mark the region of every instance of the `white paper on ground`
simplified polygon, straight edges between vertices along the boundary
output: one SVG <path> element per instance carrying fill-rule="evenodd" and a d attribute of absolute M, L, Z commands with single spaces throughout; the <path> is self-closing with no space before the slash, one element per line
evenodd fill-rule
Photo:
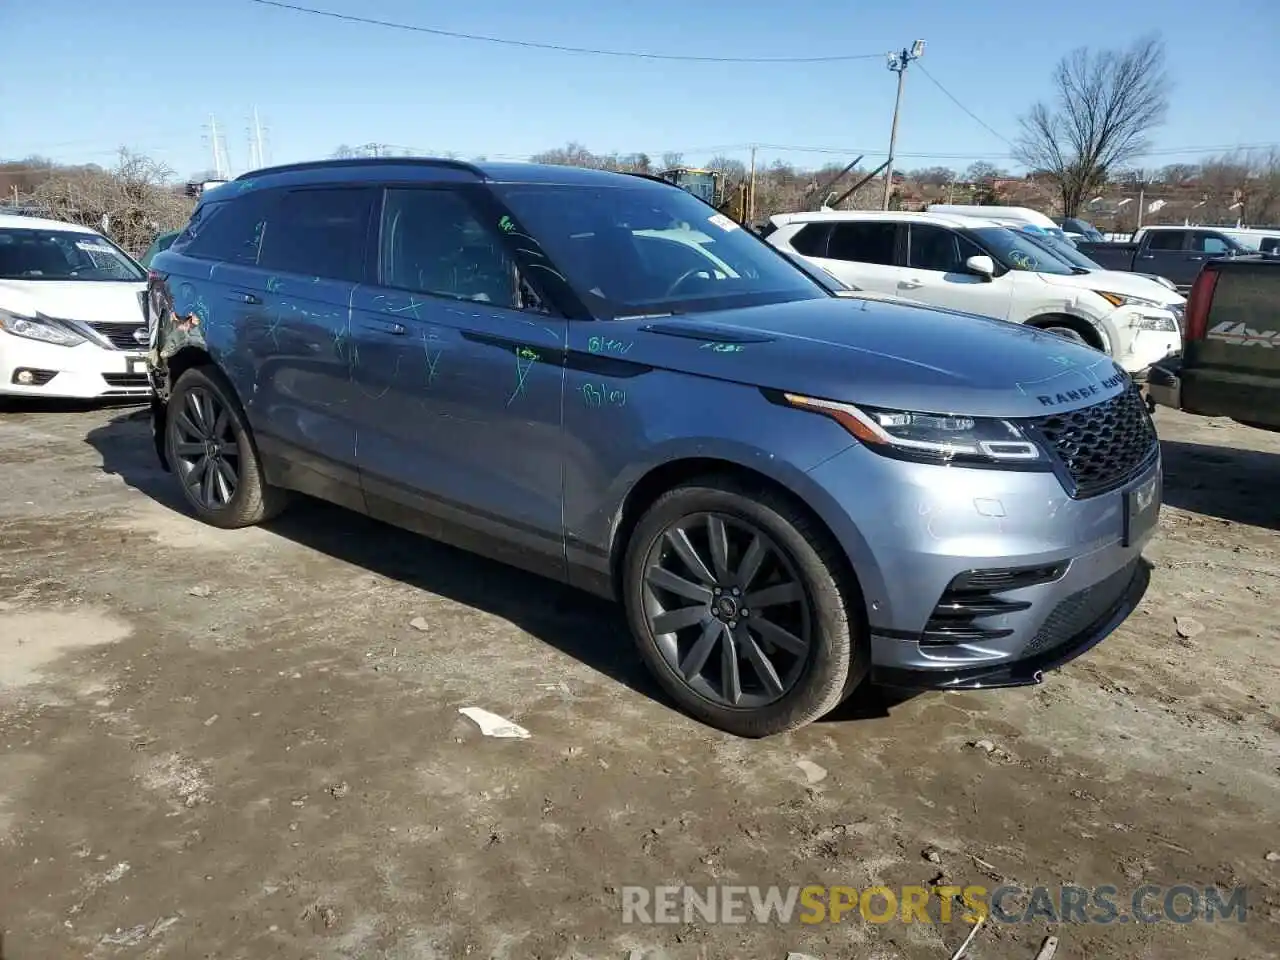
<path fill-rule="evenodd" d="M 471 707 L 459 708 L 459 713 L 467 717 L 477 724 L 483 735 L 498 738 L 510 738 L 525 739 L 532 735 L 524 728 L 502 717 L 481 708 Z"/>

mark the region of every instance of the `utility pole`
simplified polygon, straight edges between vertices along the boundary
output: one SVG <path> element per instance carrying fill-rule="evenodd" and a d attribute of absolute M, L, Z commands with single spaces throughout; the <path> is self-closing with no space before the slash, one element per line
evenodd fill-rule
<path fill-rule="evenodd" d="M 216 117 L 211 114 L 210 119 L 210 125 L 211 141 L 216 179 L 223 179 L 224 175 L 220 145 L 219 135 L 217 125 Z"/>
<path fill-rule="evenodd" d="M 888 70 L 898 73 L 897 90 L 894 109 L 885 178 L 885 186 L 882 210 L 889 210 L 893 179 L 893 167 L 900 109 L 906 70 L 910 62 L 924 56 L 925 40 L 916 40 L 910 49 L 904 48 L 900 51 L 886 55 Z"/>
<path fill-rule="evenodd" d="M 754 221 L 755 213 L 756 156 L 757 147 L 752 145 L 750 151 L 749 186 L 747 200 L 747 211 L 744 220 L 749 225 Z"/>
<path fill-rule="evenodd" d="M 257 106 L 253 107 L 253 141 L 254 147 L 253 154 L 254 158 L 253 161 L 255 168 L 262 168 L 265 164 L 263 148 L 262 131 Z"/>

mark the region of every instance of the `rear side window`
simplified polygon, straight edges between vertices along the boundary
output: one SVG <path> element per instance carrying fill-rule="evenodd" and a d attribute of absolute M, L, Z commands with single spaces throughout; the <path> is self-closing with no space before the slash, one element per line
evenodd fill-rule
<path fill-rule="evenodd" d="M 791 247 L 797 252 L 804 256 L 827 257 L 828 238 L 831 230 L 831 224 L 810 223 L 801 228 L 790 241 Z"/>
<path fill-rule="evenodd" d="M 365 278 L 366 244 L 377 191 L 371 188 L 318 188 L 285 192 L 267 218 L 257 262 L 263 269 L 359 283 Z"/>
<path fill-rule="evenodd" d="M 872 264 L 893 265 L 895 261 L 896 224 L 892 222 L 846 222 L 834 224 L 828 245 L 827 257 L 834 259 Z"/>
<path fill-rule="evenodd" d="M 196 210 L 187 226 L 170 248 L 176 252 L 198 258 L 211 259 L 233 264 L 252 266 L 257 262 L 268 211 L 272 200 L 271 195 L 261 192 L 253 192 L 232 200 L 204 203 Z"/>
<path fill-rule="evenodd" d="M 1153 250 L 1183 250 L 1186 236 L 1185 231 L 1154 231 L 1149 234 L 1148 247 Z"/>

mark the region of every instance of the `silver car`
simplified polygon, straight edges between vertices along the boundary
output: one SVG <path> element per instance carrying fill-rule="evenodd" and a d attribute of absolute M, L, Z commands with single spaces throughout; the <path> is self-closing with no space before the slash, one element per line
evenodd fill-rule
<path fill-rule="evenodd" d="M 871 682 L 949 689 L 1028 684 L 1102 640 L 1136 607 L 1148 580 L 1141 552 L 1157 525 L 1161 456 L 1152 423 L 1130 378 L 1106 356 L 1041 330 L 862 295 L 795 263 L 685 191 L 650 179 L 559 167 L 391 159 L 311 163 L 265 170 L 205 193 L 186 231 L 153 261 L 147 300 L 152 332 L 156 448 L 196 515 L 223 528 L 268 521 L 299 490 L 621 601 L 640 652 L 664 688 L 695 717 L 743 736 L 771 735 L 813 721 Z"/>

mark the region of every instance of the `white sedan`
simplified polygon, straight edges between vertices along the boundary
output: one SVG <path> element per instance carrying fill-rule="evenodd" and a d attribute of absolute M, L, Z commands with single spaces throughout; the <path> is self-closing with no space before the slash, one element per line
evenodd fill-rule
<path fill-rule="evenodd" d="M 145 289 L 146 272 L 122 250 L 96 231 L 73 224 L 22 216 L 0 215 L 0 395 L 91 399 L 148 395 L 150 391 L 146 366 L 148 339 L 140 298 Z"/>

